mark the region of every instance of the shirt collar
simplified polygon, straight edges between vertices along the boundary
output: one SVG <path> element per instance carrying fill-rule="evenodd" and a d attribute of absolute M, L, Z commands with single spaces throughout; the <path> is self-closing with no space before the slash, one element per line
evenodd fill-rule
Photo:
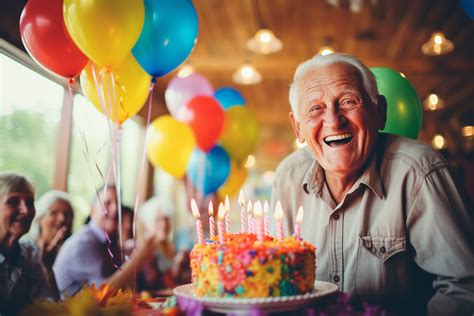
<path fill-rule="evenodd" d="M 385 196 L 382 182 L 380 174 L 380 163 L 383 157 L 384 142 L 384 138 L 383 134 L 379 134 L 379 140 L 375 147 L 373 155 L 371 155 L 369 165 L 353 186 L 349 193 L 355 191 L 362 183 L 369 188 L 382 200 Z M 314 159 L 303 180 L 303 189 L 307 194 L 312 193 L 320 196 L 325 179 L 323 169 L 317 161 L 318 160 Z"/>

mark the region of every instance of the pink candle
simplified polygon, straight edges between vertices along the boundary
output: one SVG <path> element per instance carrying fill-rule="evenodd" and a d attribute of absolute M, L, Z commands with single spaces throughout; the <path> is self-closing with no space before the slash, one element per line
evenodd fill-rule
<path fill-rule="evenodd" d="M 255 233 L 255 230 L 252 211 L 252 203 L 249 199 L 247 206 L 248 220 L 248 232 L 251 233 Z"/>
<path fill-rule="evenodd" d="M 198 243 L 200 244 L 204 244 L 204 236 L 203 232 L 202 223 L 200 219 L 200 215 L 199 210 L 197 206 L 197 204 L 194 198 L 192 198 L 191 203 L 191 208 L 193 215 L 196 219 L 196 228 L 198 239 Z"/>
<path fill-rule="evenodd" d="M 245 233 L 247 230 L 247 222 L 246 224 L 247 219 L 245 207 L 245 201 L 244 196 L 242 191 L 241 189 L 238 199 L 238 201 L 241 207 L 241 233 Z"/>
<path fill-rule="evenodd" d="M 266 235 L 270 235 L 269 217 L 269 205 L 267 201 L 265 200 L 263 205 L 264 225 L 264 234 Z"/>
<path fill-rule="evenodd" d="M 210 234 L 210 238 L 213 238 L 215 235 L 215 224 L 213 214 L 214 216 L 213 205 L 211 200 L 209 203 L 208 211 L 209 217 L 209 224 Z"/>
<path fill-rule="evenodd" d="M 283 216 L 283 212 L 282 208 L 281 203 L 280 201 L 277 201 L 275 210 L 274 217 L 276 221 L 276 227 L 277 239 L 282 240 L 283 240 L 284 236 L 283 225 L 283 220 L 282 222 Z"/>
<path fill-rule="evenodd" d="M 295 221 L 295 235 L 297 239 L 301 239 L 301 225 L 303 217 L 303 208 L 301 205 L 298 209 Z"/>
<path fill-rule="evenodd" d="M 230 214 L 230 204 L 228 195 L 226 195 L 224 204 L 226 213 L 225 217 L 225 221 L 226 233 L 231 233 L 231 229 Z"/>
<path fill-rule="evenodd" d="M 254 205 L 254 211 L 253 209 L 256 225 L 256 229 L 257 237 L 258 241 L 263 242 L 264 238 L 263 219 L 262 205 L 260 201 L 257 201 Z"/>
<path fill-rule="evenodd" d="M 223 223 L 225 216 L 225 209 L 221 202 L 219 205 L 218 212 L 218 233 L 219 241 L 222 245 L 224 242 L 224 221 Z"/>

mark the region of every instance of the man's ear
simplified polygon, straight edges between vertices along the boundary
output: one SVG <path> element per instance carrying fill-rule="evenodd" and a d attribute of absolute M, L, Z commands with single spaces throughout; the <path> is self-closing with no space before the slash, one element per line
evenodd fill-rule
<path fill-rule="evenodd" d="M 387 115 L 387 103 L 386 98 L 382 95 L 378 95 L 377 98 L 377 103 L 376 108 L 380 119 L 380 123 L 379 130 L 383 130 L 385 127 Z"/>
<path fill-rule="evenodd" d="M 296 136 L 299 142 L 302 143 L 305 141 L 304 138 L 301 133 L 300 128 L 300 123 L 293 112 L 289 112 L 289 115 L 292 126 Z"/>

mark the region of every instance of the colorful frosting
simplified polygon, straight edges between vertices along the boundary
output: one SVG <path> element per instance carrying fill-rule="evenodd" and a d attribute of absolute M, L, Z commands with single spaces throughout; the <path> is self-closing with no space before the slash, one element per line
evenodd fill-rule
<path fill-rule="evenodd" d="M 315 247 L 309 243 L 292 237 L 288 237 L 281 241 L 266 235 L 264 242 L 259 242 L 255 234 L 240 233 L 238 234 L 224 234 L 224 244 L 219 243 L 218 238 L 208 239 L 204 245 L 196 244 L 191 253 L 191 265 L 194 293 L 198 296 L 221 297 L 262 297 L 295 295 L 310 292 L 314 287 L 316 264 Z"/>

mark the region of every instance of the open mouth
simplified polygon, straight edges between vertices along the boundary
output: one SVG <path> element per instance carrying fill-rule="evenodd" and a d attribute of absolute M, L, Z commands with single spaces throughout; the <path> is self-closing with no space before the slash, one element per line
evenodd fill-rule
<path fill-rule="evenodd" d="M 353 134 L 351 133 L 345 133 L 341 134 L 328 136 L 323 139 L 326 144 L 331 147 L 335 147 L 347 144 L 348 143 L 353 139 Z"/>

